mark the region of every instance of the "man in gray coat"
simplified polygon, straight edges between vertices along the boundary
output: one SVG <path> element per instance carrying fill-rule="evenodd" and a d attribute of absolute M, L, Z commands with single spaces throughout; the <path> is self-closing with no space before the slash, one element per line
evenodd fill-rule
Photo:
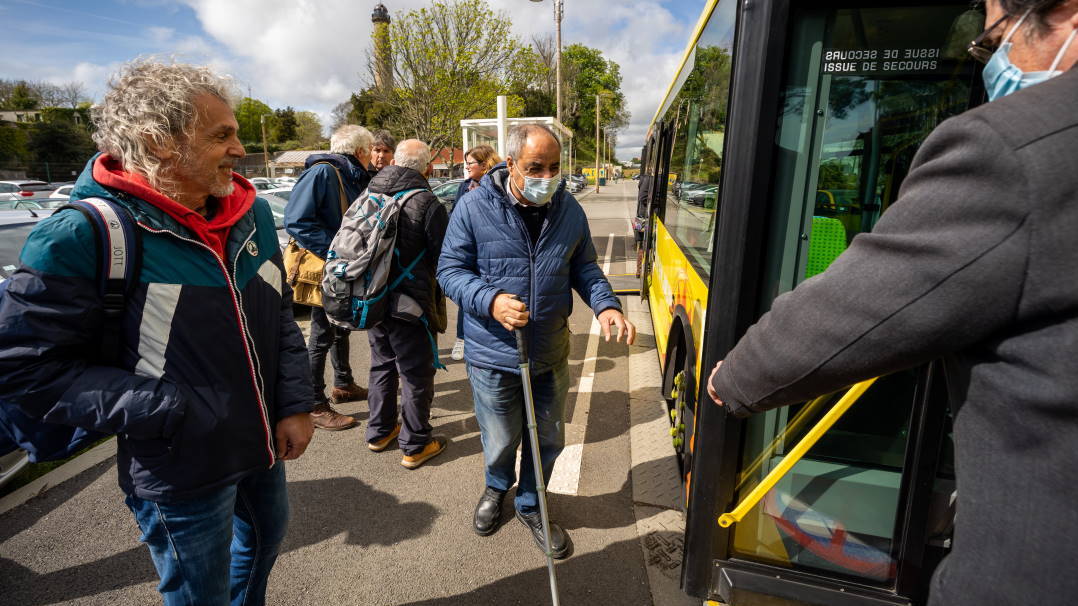
<path fill-rule="evenodd" d="M 971 55 L 985 62 L 985 84 L 992 102 L 942 124 L 923 144 L 898 199 L 871 233 L 860 234 L 827 271 L 775 300 L 772 308 L 712 372 L 708 387 L 711 398 L 739 417 L 793 403 L 860 381 L 943 357 L 954 411 L 957 512 L 952 551 L 935 572 L 929 602 L 934 606 L 1002 604 L 1074 604 L 1078 599 L 1078 576 L 1071 570 L 1078 557 L 1078 145 L 1078 57 L 1078 0 L 991 0 L 987 6 L 986 33 L 971 44 Z"/>

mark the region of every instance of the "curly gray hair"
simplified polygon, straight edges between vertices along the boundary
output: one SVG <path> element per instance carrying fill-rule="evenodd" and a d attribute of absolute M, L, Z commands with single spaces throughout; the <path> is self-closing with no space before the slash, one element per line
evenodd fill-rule
<path fill-rule="evenodd" d="M 365 153 L 369 153 L 372 146 L 373 137 L 369 130 L 361 126 L 349 124 L 346 124 L 337 129 L 331 136 L 330 149 L 331 153 L 353 155 L 357 149 L 361 149 Z"/>
<path fill-rule="evenodd" d="M 210 94 L 233 106 L 234 95 L 231 80 L 215 74 L 207 67 L 178 63 L 166 63 L 150 59 L 138 59 L 125 65 L 109 82 L 109 89 L 101 105 L 94 108 L 92 116 L 96 130 L 92 136 L 99 148 L 119 161 L 125 170 L 142 175 L 157 189 L 167 189 L 168 179 L 162 172 L 162 161 L 153 150 L 173 147 L 182 152 L 193 131 L 197 112 L 194 99 L 203 94 Z"/>

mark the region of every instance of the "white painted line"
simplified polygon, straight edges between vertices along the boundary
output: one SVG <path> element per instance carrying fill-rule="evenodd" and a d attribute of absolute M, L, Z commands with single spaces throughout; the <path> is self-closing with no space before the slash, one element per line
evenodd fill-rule
<path fill-rule="evenodd" d="M 579 383 L 575 390 L 576 398 L 573 415 L 570 425 L 586 428 L 594 382 L 597 353 L 601 331 L 598 319 L 593 318 Z M 569 433 L 567 429 L 567 445 L 555 465 L 547 491 L 558 494 L 576 495 L 578 491 L 582 457 L 583 441 L 586 431 L 581 431 L 579 435 L 579 443 L 568 443 Z M 609 233 L 607 251 L 603 267 L 604 274 L 609 274 L 614 251 L 615 233 Z"/>

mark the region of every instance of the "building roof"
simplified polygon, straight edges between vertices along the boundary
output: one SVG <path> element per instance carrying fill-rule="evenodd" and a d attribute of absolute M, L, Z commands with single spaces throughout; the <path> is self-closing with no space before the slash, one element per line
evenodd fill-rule
<path fill-rule="evenodd" d="M 332 153 L 327 150 L 294 150 L 282 152 L 271 162 L 276 165 L 296 165 L 303 166 L 310 155 L 315 154 L 325 154 Z"/>
<path fill-rule="evenodd" d="M 436 165 L 445 165 L 450 157 L 450 148 L 443 148 L 434 153 L 432 159 L 432 163 Z M 454 147 L 452 150 L 452 164 L 459 164 L 464 162 L 464 149 Z"/>

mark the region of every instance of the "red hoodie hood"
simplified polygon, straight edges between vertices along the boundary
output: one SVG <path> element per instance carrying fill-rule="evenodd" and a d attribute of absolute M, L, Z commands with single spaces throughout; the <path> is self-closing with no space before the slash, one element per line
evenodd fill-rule
<path fill-rule="evenodd" d="M 117 160 L 106 154 L 101 154 L 93 164 L 93 178 L 101 185 L 128 193 L 160 209 L 196 234 L 199 240 L 213 249 L 221 259 L 225 259 L 225 246 L 230 228 L 252 207 L 256 194 L 255 188 L 243 177 L 233 172 L 232 177 L 235 186 L 231 194 L 224 198 L 217 198 L 218 206 L 212 219 L 208 220 L 199 213 L 176 202 L 152 187 L 145 178 L 140 175 L 124 171 Z"/>

